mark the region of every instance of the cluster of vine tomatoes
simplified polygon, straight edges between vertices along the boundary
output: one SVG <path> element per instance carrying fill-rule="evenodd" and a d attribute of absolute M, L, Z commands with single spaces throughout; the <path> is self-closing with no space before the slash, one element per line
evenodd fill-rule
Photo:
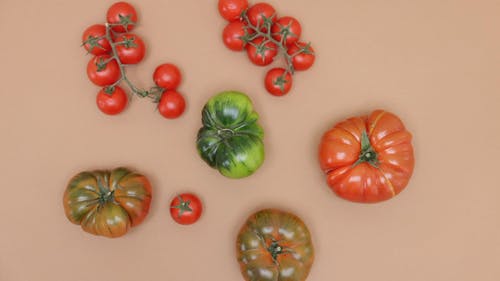
<path fill-rule="evenodd" d="M 297 71 L 307 70 L 314 64 L 315 54 L 311 45 L 300 40 L 302 29 L 298 20 L 289 16 L 278 17 L 274 7 L 266 3 L 260 3 L 250 6 L 247 0 L 219 0 L 218 7 L 221 16 L 229 22 L 224 29 L 222 36 L 225 46 L 234 51 L 241 51 L 246 50 L 248 57 L 253 64 L 260 66 L 266 66 L 272 63 L 281 52 L 287 64 L 285 68 L 274 68 L 268 71 L 265 78 L 265 86 L 268 92 L 276 96 L 286 95 L 292 87 L 292 75 Z"/>
<path fill-rule="evenodd" d="M 96 24 L 89 27 L 84 31 L 82 38 L 82 44 L 89 54 L 95 55 L 87 64 L 87 75 L 90 81 L 98 86 L 103 87 L 97 95 L 96 102 L 99 109 L 105 114 L 114 115 L 122 112 L 128 104 L 128 96 L 123 88 L 119 86 L 122 81 L 126 82 L 132 93 L 142 97 L 149 97 L 156 103 L 158 110 L 163 117 L 171 119 L 179 117 L 185 110 L 185 99 L 176 89 L 180 85 L 182 78 L 180 71 L 177 66 L 167 63 L 158 66 L 153 74 L 153 79 L 156 85 L 148 90 L 140 89 L 133 85 L 126 75 L 125 66 L 141 63 L 146 53 L 146 47 L 141 37 L 131 32 L 137 23 L 138 17 L 135 8 L 127 2 L 116 2 L 108 9 L 106 17 L 106 24 Z"/>

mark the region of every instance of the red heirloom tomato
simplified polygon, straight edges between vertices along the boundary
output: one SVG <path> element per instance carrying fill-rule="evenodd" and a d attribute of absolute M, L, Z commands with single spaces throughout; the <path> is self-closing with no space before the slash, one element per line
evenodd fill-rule
<path fill-rule="evenodd" d="M 243 12 L 247 9 L 248 5 L 248 1 L 246 0 L 219 0 L 218 4 L 218 8 L 220 13 L 222 17 L 231 22 L 236 21 L 240 19 Z"/>
<path fill-rule="evenodd" d="M 290 55 L 296 55 L 292 59 L 292 63 L 295 70 L 301 71 L 309 69 L 314 63 L 315 59 L 314 49 L 309 45 L 303 42 L 297 42 L 299 43 L 292 44 L 289 48 L 287 52 Z"/>
<path fill-rule="evenodd" d="M 180 71 L 177 66 L 167 63 L 158 66 L 155 70 L 153 75 L 153 79 L 156 85 L 164 89 L 173 90 L 177 89 L 181 82 L 182 78 Z"/>
<path fill-rule="evenodd" d="M 112 84 L 119 80 L 121 76 L 121 73 L 118 64 L 115 59 L 109 60 L 111 57 L 108 55 L 100 55 L 95 57 L 90 60 L 87 66 L 87 74 L 90 81 L 99 86 L 107 86 Z"/>
<path fill-rule="evenodd" d="M 273 26 L 272 25 L 271 33 L 274 39 L 281 42 L 283 37 L 287 38 L 284 43 L 288 46 L 298 41 L 301 35 L 302 30 L 299 22 L 295 18 L 286 16 L 288 17 L 283 17 L 279 18 Z"/>
<path fill-rule="evenodd" d="M 224 28 L 223 33 L 223 41 L 226 47 L 234 51 L 242 51 L 246 44 L 242 39 L 245 35 L 254 33 L 252 29 L 247 28 L 246 24 L 242 22 L 231 22 Z"/>
<path fill-rule="evenodd" d="M 289 73 L 285 74 L 286 70 L 282 68 L 272 68 L 267 74 L 265 80 L 265 86 L 268 92 L 276 96 L 282 96 L 287 94 L 290 90 L 292 86 L 292 75 Z"/>
<path fill-rule="evenodd" d="M 99 109 L 104 113 L 110 115 L 115 115 L 121 113 L 125 108 L 128 102 L 128 97 L 124 90 L 118 86 L 113 87 L 113 92 L 109 93 L 106 92 L 106 89 L 102 89 L 98 94 L 96 98 L 96 102 Z"/>
<path fill-rule="evenodd" d="M 87 28 L 84 32 L 82 38 L 82 43 L 84 44 L 84 48 L 90 53 L 96 55 L 100 55 L 108 53 L 112 50 L 109 41 L 105 38 L 106 32 L 106 27 L 101 24 L 96 24 Z"/>
<path fill-rule="evenodd" d="M 136 64 L 140 62 L 144 57 L 146 48 L 144 43 L 142 39 L 138 36 L 134 34 L 129 33 L 127 34 L 123 34 L 118 36 L 115 41 L 116 45 L 116 50 L 118 54 L 120 61 L 124 64 Z"/>
<path fill-rule="evenodd" d="M 162 95 L 158 104 L 158 110 L 162 116 L 168 119 L 174 119 L 180 116 L 184 112 L 185 108 L 185 101 L 182 95 L 175 91 L 168 90 L 170 91 L 165 91 Z"/>
<path fill-rule="evenodd" d="M 254 26 L 260 26 L 263 31 L 267 31 L 267 28 L 263 27 L 266 25 L 266 21 L 271 25 L 277 20 L 276 16 L 276 12 L 273 6 L 269 4 L 265 3 L 257 3 L 249 8 L 247 11 L 247 16 L 250 23 Z"/>
<path fill-rule="evenodd" d="M 135 8 L 127 2 L 117 2 L 110 7 L 107 12 L 107 22 L 112 24 L 112 29 L 116 32 L 128 32 L 132 30 L 134 26 L 137 21 L 137 14 Z"/>
<path fill-rule="evenodd" d="M 196 195 L 189 193 L 185 193 L 177 196 L 173 199 L 170 205 L 170 212 L 171 216 L 176 222 L 180 224 L 187 225 L 195 223 L 200 217 L 203 209 L 202 204 L 200 200 Z"/>
<path fill-rule="evenodd" d="M 372 203 L 389 199 L 400 193 L 407 185 L 414 169 L 414 158 L 411 133 L 407 131 L 401 120 L 394 114 L 380 110 L 376 110 L 368 116 L 351 118 L 337 124 L 323 135 L 319 149 L 319 159 L 322 169 L 327 175 L 327 181 L 332 190 L 339 196 L 345 199 L 356 202 Z"/>
<path fill-rule="evenodd" d="M 264 39 L 262 37 L 258 37 L 252 41 L 247 45 L 247 54 L 250 60 L 255 64 L 261 66 L 265 66 L 271 64 L 278 52 L 278 47 L 273 42 L 269 41 L 262 45 Z"/>

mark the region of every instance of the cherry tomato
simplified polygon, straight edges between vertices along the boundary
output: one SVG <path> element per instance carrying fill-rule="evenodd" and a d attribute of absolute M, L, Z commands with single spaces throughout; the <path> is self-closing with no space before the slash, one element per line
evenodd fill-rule
<path fill-rule="evenodd" d="M 282 41 L 283 37 L 285 37 L 284 41 L 285 45 L 289 46 L 290 45 L 298 41 L 301 35 L 302 30 L 299 22 L 295 18 L 286 16 L 288 17 L 280 17 L 272 27 L 271 32 L 274 39 L 280 42 Z"/>
<path fill-rule="evenodd" d="M 121 113 L 125 108 L 128 102 L 128 97 L 124 90 L 120 86 L 115 86 L 111 93 L 106 92 L 106 88 L 102 89 L 98 94 L 96 98 L 96 102 L 99 109 L 104 113 L 110 115 L 115 115 Z"/>
<path fill-rule="evenodd" d="M 107 86 L 112 84 L 119 80 L 121 76 L 121 73 L 118 64 L 115 59 L 108 61 L 111 57 L 108 55 L 100 55 L 96 56 L 90 60 L 87 66 L 87 74 L 90 81 L 99 86 Z"/>
<path fill-rule="evenodd" d="M 247 45 L 247 54 L 250 60 L 255 64 L 260 66 L 264 66 L 268 65 L 272 63 L 274 58 L 278 52 L 278 47 L 273 42 L 269 41 L 262 45 L 264 39 L 262 37 L 258 37 L 252 41 Z"/>
<path fill-rule="evenodd" d="M 293 66 L 295 70 L 299 70 L 300 71 L 309 69 L 314 63 L 315 59 L 314 49 L 309 45 L 303 42 L 298 42 L 289 47 L 287 51 L 289 55 L 296 55 L 292 59 Z"/>
<path fill-rule="evenodd" d="M 223 35 L 223 41 L 226 47 L 234 51 L 242 51 L 246 44 L 242 38 L 255 32 L 248 28 L 246 24 L 242 22 L 231 22 L 224 28 Z"/>
<path fill-rule="evenodd" d="M 267 31 L 266 25 L 271 26 L 276 20 L 276 12 L 273 6 L 266 3 L 257 3 L 249 8 L 247 12 L 247 16 L 250 23 L 255 27 L 260 26 L 262 31 Z"/>
<path fill-rule="evenodd" d="M 153 75 L 153 79 L 156 85 L 162 88 L 170 90 L 175 90 L 181 84 L 182 78 L 180 71 L 176 65 L 166 63 L 158 66 L 155 70 Z"/>
<path fill-rule="evenodd" d="M 275 96 L 282 96 L 287 94 L 290 90 L 292 86 L 292 76 L 289 72 L 285 74 L 286 70 L 282 68 L 272 68 L 267 74 L 265 80 L 265 86 L 268 92 Z"/>
<path fill-rule="evenodd" d="M 87 28 L 84 32 L 82 38 L 82 43 L 84 44 L 84 48 L 90 53 L 96 55 L 106 54 L 111 51 L 111 47 L 109 41 L 105 38 L 106 34 L 106 27 L 101 24 L 96 24 Z"/>
<path fill-rule="evenodd" d="M 172 218 L 178 223 L 183 225 L 187 225 L 195 223 L 200 217 L 202 213 L 203 209 L 201 201 L 197 196 L 191 193 L 185 193 L 178 195 L 171 201 L 170 208 L 170 213 Z"/>
<path fill-rule="evenodd" d="M 184 112 L 185 108 L 185 101 L 182 95 L 175 91 L 168 90 L 164 92 L 161 97 L 158 106 L 159 111 L 162 116 L 168 119 L 174 119 L 179 117 Z"/>
<path fill-rule="evenodd" d="M 146 48 L 144 43 L 142 39 L 138 36 L 134 34 L 129 33 L 123 34 L 118 36 L 115 40 L 116 46 L 116 50 L 118 54 L 120 61 L 124 64 L 136 64 L 140 62 L 144 57 Z"/>
<path fill-rule="evenodd" d="M 115 32 L 127 32 L 131 31 L 134 27 L 137 20 L 137 14 L 135 8 L 127 2 L 117 2 L 110 7 L 107 12 L 107 22 L 113 25 L 112 28 Z"/>
<path fill-rule="evenodd" d="M 247 9 L 248 5 L 248 1 L 246 0 L 219 0 L 218 6 L 219 12 L 220 13 L 222 17 L 231 22 L 240 20 L 242 13 Z"/>

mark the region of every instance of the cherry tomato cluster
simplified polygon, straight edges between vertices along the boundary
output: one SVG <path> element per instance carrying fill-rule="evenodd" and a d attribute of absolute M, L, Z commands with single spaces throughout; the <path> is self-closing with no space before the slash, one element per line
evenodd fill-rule
<path fill-rule="evenodd" d="M 180 85 L 182 78 L 180 71 L 175 65 L 166 63 L 157 67 L 153 74 L 153 79 L 156 85 L 147 90 L 136 87 L 127 77 L 125 71 L 125 66 L 140 63 L 145 56 L 146 46 L 140 36 L 131 32 L 137 24 L 138 17 L 135 9 L 131 4 L 124 2 L 116 2 L 108 9 L 105 24 L 96 24 L 89 27 L 84 31 L 82 38 L 82 44 L 89 54 L 95 55 L 87 64 L 87 74 L 90 81 L 98 86 L 103 87 L 97 95 L 96 101 L 99 109 L 105 114 L 114 115 L 123 111 L 128 103 L 128 94 L 118 85 L 124 81 L 133 93 L 142 98 L 147 97 L 152 99 L 162 116 L 171 119 L 179 117 L 185 110 L 185 99 L 176 89 Z"/>
<path fill-rule="evenodd" d="M 276 96 L 286 95 L 292 87 L 292 76 L 295 72 L 309 69 L 315 61 L 315 54 L 311 45 L 300 40 L 302 29 L 300 24 L 295 18 L 288 16 L 278 17 L 274 7 L 266 3 L 258 3 L 250 7 L 247 0 L 219 0 L 218 7 L 221 16 L 229 22 L 223 30 L 223 43 L 230 49 L 234 51 L 241 51 L 246 50 L 248 57 L 255 65 L 264 66 L 270 65 L 281 52 L 287 64 L 285 68 L 274 68 L 269 70 L 265 78 L 265 86 L 268 92 Z"/>

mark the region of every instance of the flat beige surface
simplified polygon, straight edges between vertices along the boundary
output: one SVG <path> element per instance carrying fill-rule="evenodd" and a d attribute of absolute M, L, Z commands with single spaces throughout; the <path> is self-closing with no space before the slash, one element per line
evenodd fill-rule
<path fill-rule="evenodd" d="M 297 74 L 293 92 L 283 99 L 266 94 L 262 84 L 265 70 L 252 65 L 243 53 L 233 53 L 225 48 L 220 38 L 224 23 L 217 13 L 215 1 L 133 1 L 140 13 L 140 25 L 136 31 L 147 43 L 148 53 L 143 63 L 129 70 L 130 77 L 141 86 L 151 86 L 151 74 L 155 66 L 163 62 L 172 62 L 181 66 L 185 79 L 180 89 L 187 97 L 188 109 L 180 120 L 164 120 L 147 100 L 134 99 L 122 115 L 111 118 L 100 113 L 94 103 L 98 89 L 87 80 L 85 68 L 89 58 L 79 46 L 82 32 L 88 25 L 101 22 L 111 1 L 24 1 L 2 0 L 0 4 L 0 77 L 1 81 L 0 124 L 0 170 L 2 174 L 0 245 L 0 281 L 51 280 L 93 281 L 180 280 L 189 281 L 218 280 L 242 280 L 235 257 L 234 241 L 239 227 L 251 212 L 264 207 L 277 207 L 292 211 L 304 219 L 313 234 L 317 256 L 308 280 L 395 280 L 416 281 L 474 280 L 489 281 L 500 280 L 500 186 L 499 182 L 500 130 L 500 2 L 483 0 L 361 1 L 304 0 L 270 1 L 280 13 L 293 15 L 303 23 L 303 37 L 313 42 L 317 52 L 317 64 L 310 71 Z M 413 133 L 417 162 L 414 176 L 407 189 L 395 199 L 378 205 L 359 205 L 340 200 L 328 189 L 317 162 L 317 146 L 323 130 L 346 117 L 367 112 L 375 108 L 383 108 L 398 114 Z M 143 224 L 121 239 L 111 240 L 89 235 L 65 219 L 61 199 L 66 183 L 73 174 L 86 169 L 112 168 L 120 165 L 134 168 L 148 175 L 154 185 L 154 200 L 149 217 Z M 237 181 L 226 179 L 210 168 L 198 156 L 194 144 L 202 106 L 211 95 L 225 89 L 238 89 L 252 96 L 266 132 L 267 161 L 253 177 Z M 176 192 L 187 191 L 197 192 L 205 203 L 206 211 L 199 223 L 189 227 L 178 226 L 169 218 L 167 205 Z"/>

